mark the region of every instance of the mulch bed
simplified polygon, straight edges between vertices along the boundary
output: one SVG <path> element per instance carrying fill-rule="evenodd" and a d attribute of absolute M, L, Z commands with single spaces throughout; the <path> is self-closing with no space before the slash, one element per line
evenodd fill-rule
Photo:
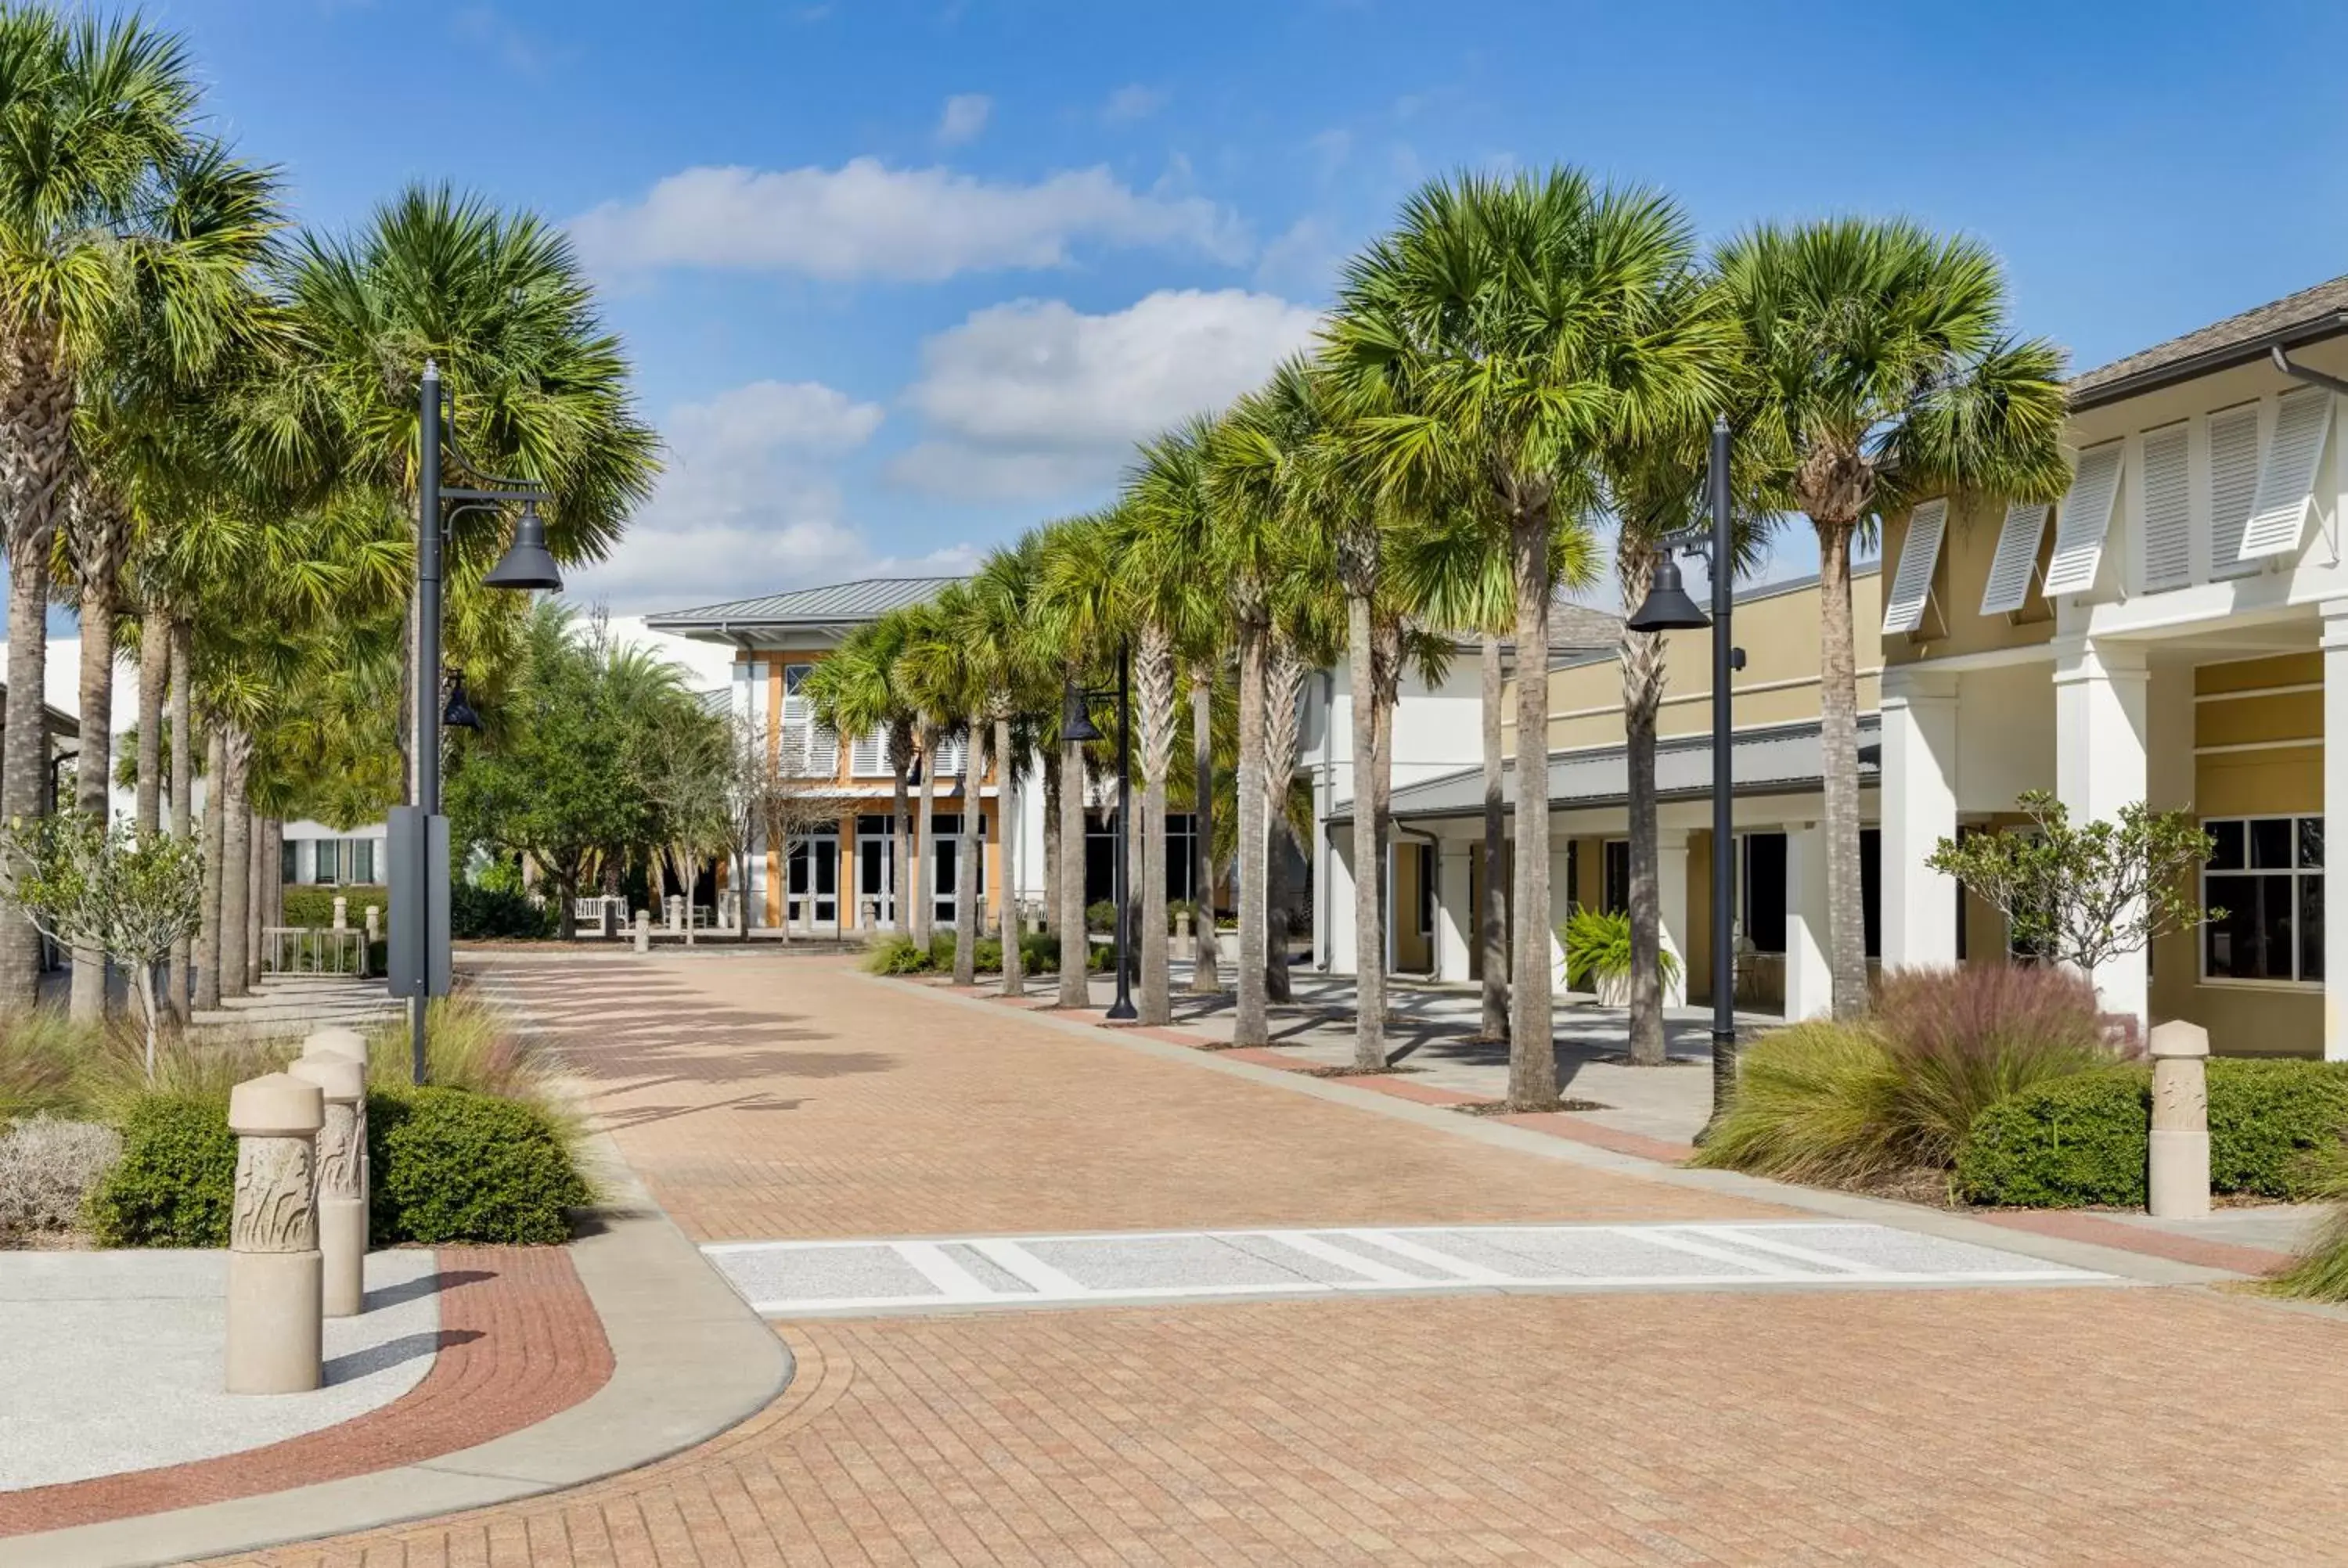
<path fill-rule="evenodd" d="M 1471 1102 L 1449 1107 L 1459 1113 L 1477 1116 L 1502 1116 L 1522 1114 L 1603 1111 L 1612 1109 L 1610 1105 L 1593 1101 L 1571 1098 L 1560 1098 L 1545 1102 L 1518 1104 L 1506 1100 Z"/>

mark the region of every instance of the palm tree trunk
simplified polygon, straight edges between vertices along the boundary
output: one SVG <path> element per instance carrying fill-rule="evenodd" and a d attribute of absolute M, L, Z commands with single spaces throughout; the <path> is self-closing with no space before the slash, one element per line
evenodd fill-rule
<path fill-rule="evenodd" d="M 1170 768 L 1176 711 L 1175 663 L 1171 638 L 1162 627 L 1145 626 L 1138 640 L 1136 676 L 1143 782 L 1139 951 L 1138 1020 L 1145 1025 L 1164 1025 L 1171 1022 L 1171 986 L 1168 899 L 1168 775 Z"/>
<path fill-rule="evenodd" d="M 1849 564 L 1851 526 L 1817 523 L 1820 548 L 1821 745 L 1829 908 L 1829 965 L 1835 1018 L 1847 1019 L 1863 1016 L 1869 1007 L 1865 945 L 1857 759 L 1855 661 Z"/>
<path fill-rule="evenodd" d="M 912 848 L 914 904 L 912 931 L 914 941 L 926 949 L 931 943 L 933 923 L 932 879 L 938 776 L 937 754 L 943 739 L 939 729 L 925 727 L 918 742 L 922 762 L 923 781 Z"/>
<path fill-rule="evenodd" d="M 54 513 L 28 503 L 26 508 L 51 520 L 30 531 L 11 526 L 8 654 L 4 733 L 0 733 L 0 820 L 30 820 L 46 814 L 50 750 L 43 703 L 49 575 L 47 568 Z M 27 1011 L 37 1002 L 41 957 L 40 938 L 23 911 L 12 904 L 0 908 L 0 1016 Z"/>
<path fill-rule="evenodd" d="M 249 812 L 248 845 L 248 895 L 246 922 L 245 970 L 246 990 L 256 989 L 260 978 L 262 927 L 266 909 L 263 862 L 268 841 L 268 823 L 260 814 Z"/>
<path fill-rule="evenodd" d="M 110 815 L 114 575 L 108 562 L 97 561 L 85 571 L 78 603 L 81 634 L 78 675 L 78 743 L 76 768 L 75 808 L 103 822 Z M 73 1021 L 95 1024 L 105 1018 L 108 957 L 102 947 L 77 947 L 73 951 L 68 1010 Z"/>
<path fill-rule="evenodd" d="M 250 892 L 250 841 L 251 815 L 245 800 L 249 741 L 239 728 L 226 728 L 222 797 L 221 909 L 219 927 L 219 984 L 223 999 L 245 994 L 247 918 Z"/>
<path fill-rule="evenodd" d="M 1664 646 L 1661 633 L 1624 631 L 1620 643 L 1626 739 L 1630 930 L 1629 1059 L 1633 1065 L 1660 1066 L 1666 1062 L 1663 988 L 1656 767 L 1657 715 L 1664 684 Z M 1624 605 L 1643 603 L 1655 559 L 1652 550 L 1634 545 L 1618 551 L 1618 572 Z"/>
<path fill-rule="evenodd" d="M 1548 1106 L 1558 1098 L 1553 1035 L 1547 743 L 1548 617 L 1550 589 L 1548 503 L 1519 500 L 1511 518 L 1511 564 L 1516 597 L 1518 829 L 1513 882 L 1516 938 L 1512 979 L 1509 1101 L 1518 1106 Z"/>
<path fill-rule="evenodd" d="M 1020 815 L 1016 786 L 1019 772 L 1011 750 L 1009 718 L 998 716 L 994 723 L 999 835 L 997 898 L 999 938 L 1002 948 L 1002 995 L 1017 998 L 1025 995 L 1021 922 L 1016 899 Z"/>
<path fill-rule="evenodd" d="M 896 935 L 904 936 L 910 932 L 907 891 L 909 866 L 909 774 L 911 758 L 911 748 L 901 744 L 893 725 L 890 756 L 893 776 L 891 856 L 889 881 L 889 896 L 893 916 L 892 923 Z"/>
<path fill-rule="evenodd" d="M 1086 920 L 1086 858 L 1085 764 L 1080 743 L 1063 741 L 1059 786 L 1060 906 L 1054 913 L 1059 930 L 1060 961 L 1056 1005 L 1076 1009 L 1089 1005 L 1089 939 Z"/>
<path fill-rule="evenodd" d="M 1043 782 L 1042 831 L 1044 866 L 1043 917 L 1048 929 L 1056 935 L 1062 923 L 1061 875 L 1061 754 L 1051 747 L 1041 747 L 1038 753 Z"/>
<path fill-rule="evenodd" d="M 1238 979 L 1234 1044 L 1259 1047 L 1268 1044 L 1268 1005 L 1264 979 L 1267 948 L 1268 890 L 1265 870 L 1267 853 L 1264 783 L 1266 632 L 1261 625 L 1242 624 L 1240 634 L 1239 750 L 1237 807 L 1240 894 Z"/>
<path fill-rule="evenodd" d="M 977 835 L 979 804 L 975 788 L 978 773 L 973 764 L 982 753 L 982 741 L 987 732 L 983 715 L 973 712 L 968 721 L 969 733 L 963 751 L 960 779 L 958 827 L 955 842 L 955 947 L 953 983 L 963 988 L 975 985 L 975 947 L 978 921 L 976 890 L 980 840 Z"/>
<path fill-rule="evenodd" d="M 164 707 L 170 672 L 170 621 L 151 607 L 142 619 L 139 651 L 137 778 L 135 825 L 141 834 L 158 832 L 162 825 Z"/>
<path fill-rule="evenodd" d="M 1293 1000 L 1289 962 L 1290 926 L 1286 850 L 1295 841 L 1287 815 L 1289 791 L 1299 762 L 1303 690 L 1309 668 L 1292 643 L 1278 638 L 1267 669 L 1265 791 L 1267 819 L 1267 996 L 1274 1003 Z"/>
<path fill-rule="evenodd" d="M 204 886 L 193 986 L 192 1008 L 200 1011 L 218 1010 L 222 997 L 221 959 L 222 938 L 223 876 L 226 859 L 224 840 L 226 753 L 224 729 L 216 723 L 211 725 L 207 744 L 206 794 L 201 838 Z"/>
<path fill-rule="evenodd" d="M 1192 667 L 1190 689 L 1193 754 L 1193 886 L 1195 945 L 1189 988 L 1193 995 L 1220 995 L 1220 961 L 1214 887 L 1213 832 L 1212 688 L 1210 666 L 1202 661 Z"/>
<path fill-rule="evenodd" d="M 1479 907 L 1477 913 L 1481 956 L 1481 1019 L 1478 1040 L 1488 1042 L 1503 1042 L 1509 1037 L 1506 886 L 1506 828 L 1503 793 L 1502 716 L 1504 682 L 1499 638 L 1488 632 L 1481 637 L 1480 656 L 1483 769 L 1483 859 Z"/>
<path fill-rule="evenodd" d="M 1380 1071 L 1387 1064 L 1383 1032 L 1385 1014 L 1385 945 L 1381 917 L 1380 884 L 1384 871 L 1375 800 L 1376 709 L 1371 600 L 1367 594 L 1347 594 L 1351 744 L 1354 764 L 1353 841 L 1356 991 L 1354 1066 L 1361 1071 Z"/>
<path fill-rule="evenodd" d="M 170 731 L 168 783 L 170 830 L 174 837 L 187 840 L 193 829 L 193 722 L 191 692 L 192 630 L 183 619 L 169 617 L 170 651 L 168 697 L 169 726 Z M 168 998 L 171 1010 L 184 1026 L 192 1009 L 191 944 L 185 938 L 173 945 Z"/>

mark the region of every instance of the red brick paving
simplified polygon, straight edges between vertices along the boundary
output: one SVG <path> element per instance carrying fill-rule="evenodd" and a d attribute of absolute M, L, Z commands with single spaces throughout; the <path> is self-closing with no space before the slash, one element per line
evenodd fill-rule
<path fill-rule="evenodd" d="M 566 1253 L 555 1248 L 448 1248 L 438 1253 L 440 1341 L 434 1364 L 416 1388 L 390 1405 L 338 1425 L 263 1447 L 196 1462 L 0 1493 L 0 1538 L 217 1501 L 359 1475 L 452 1452 L 537 1422 L 583 1399 L 605 1383 L 613 1365 L 599 1320 Z"/>
<path fill-rule="evenodd" d="M 2268 1249 L 2190 1236 L 2125 1223 L 2087 1213 L 2066 1211 L 2000 1211 L 1976 1214 L 1975 1217 L 2011 1229 L 2127 1250 L 2201 1266 L 2261 1276 L 2276 1273 L 2292 1262 L 2289 1255 Z"/>
<path fill-rule="evenodd" d="M 2348 1408 L 2348 1324 L 2197 1289 L 1440 1296 L 815 1321 L 782 1327 L 800 1370 L 784 1398 L 726 1436 L 657 1465 L 555 1497 L 239 1560 L 273 1568 L 556 1564 L 1487 1563 L 2294 1563 L 2348 1560 L 2348 1469 L 2338 1461 L 2340 1411 Z M 1285 1090 L 843 975 L 796 964 L 632 965 L 638 993 L 589 973 L 531 976 L 530 992 L 562 1015 L 630 1162 L 693 1230 L 727 1235 L 1029 1230 L 1274 1222 L 1753 1214 L 1766 1208 L 1539 1158 Z"/>

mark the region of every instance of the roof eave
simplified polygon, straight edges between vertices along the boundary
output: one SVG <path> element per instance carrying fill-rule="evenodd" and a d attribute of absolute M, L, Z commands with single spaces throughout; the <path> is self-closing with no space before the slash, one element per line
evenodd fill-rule
<path fill-rule="evenodd" d="M 2115 379 L 2071 395 L 2068 406 L 2074 414 L 2121 402 L 2203 376 L 2266 359 L 2275 348 L 2287 349 L 2348 334 L 2348 312 L 2338 313 L 2274 329 L 2241 342 L 2215 348 Z"/>

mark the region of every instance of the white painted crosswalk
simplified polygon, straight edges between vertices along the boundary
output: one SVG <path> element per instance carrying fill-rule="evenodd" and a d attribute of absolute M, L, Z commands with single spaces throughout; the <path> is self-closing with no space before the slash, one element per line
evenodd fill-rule
<path fill-rule="evenodd" d="M 1962 1241 L 1860 1222 L 1797 1221 L 1745 1223 L 1221 1229 L 1202 1231 L 981 1237 L 747 1242 L 707 1245 L 704 1252 L 757 1311 L 776 1317 L 1004 1307 L 1028 1307 L 1389 1292 L 1487 1290 L 1591 1291 L 1670 1288 L 1848 1288 L 1855 1286 L 1976 1286 L 2105 1282 L 2111 1276 Z"/>

